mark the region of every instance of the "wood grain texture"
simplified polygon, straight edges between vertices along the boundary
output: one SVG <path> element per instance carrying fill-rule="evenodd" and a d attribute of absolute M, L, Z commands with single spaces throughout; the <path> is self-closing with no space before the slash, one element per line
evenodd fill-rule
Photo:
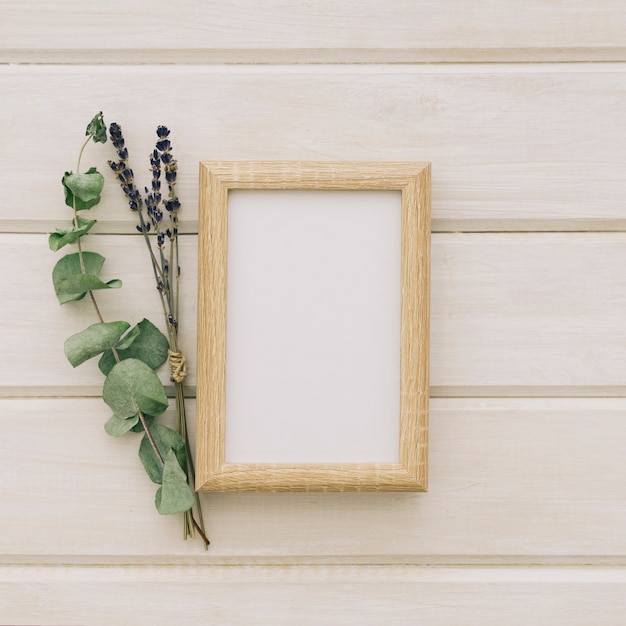
<path fill-rule="evenodd" d="M 212 544 L 208 554 L 196 544 L 180 540 L 180 519 L 159 516 L 153 505 L 155 487 L 146 476 L 137 457 L 139 435 L 113 439 L 102 430 L 110 412 L 100 399 L 0 399 L 3 436 L 0 442 L 0 488 L 3 504 L 0 508 L 0 558 L 6 563 L 105 563 L 157 565 L 272 562 L 277 563 L 371 563 L 534 564 L 626 564 L 626 504 L 623 497 L 626 481 L 623 453 L 626 434 L 625 399 L 512 399 L 432 400 L 430 410 L 429 493 L 356 493 L 202 494 L 204 514 Z M 193 420 L 194 402 L 189 405 Z"/>
<path fill-rule="evenodd" d="M 547 624 L 554 626 L 620 626 L 626 606 L 625 596 L 626 578 L 624 568 L 467 568 L 365 567 L 171 567 L 157 568 L 14 567 L 0 569 L 0 601 L 3 605 L 3 619 L 12 624 L 69 625 L 150 624 L 167 626 L 172 623 L 197 624 L 294 625 L 367 625 L 456 626 L 460 624 L 480 624 L 484 626 Z"/>
<path fill-rule="evenodd" d="M 3 18 L 0 28 L 0 62 L 62 63 L 268 63 L 365 62 L 544 61 L 557 60 L 592 61 L 626 59 L 626 12 L 621 4 L 607 0 L 580 2 L 530 0 L 524 3 L 462 0 L 451 5 L 434 1 L 395 0 L 392 4 L 381 0 L 319 0 L 314 3 L 273 0 L 260 4 L 252 0 L 202 2 L 193 0 L 174 10 L 165 1 L 134 1 L 132 8 L 118 0 L 111 1 L 105 10 L 77 0 L 63 0 L 52 5 L 42 0 L 30 0 L 27 4 L 14 0 L 3 0 L 0 5 Z"/>
<path fill-rule="evenodd" d="M 418 484 L 421 490 L 426 490 L 428 471 L 428 414 L 430 359 L 430 285 L 431 225 L 431 167 L 430 163 L 422 168 L 403 189 L 402 204 L 402 268 L 401 340 L 400 463 L 414 483 Z"/>
<path fill-rule="evenodd" d="M 197 380 L 198 422 L 196 484 L 199 491 L 420 491 L 427 489 L 427 431 L 429 351 L 430 207 L 430 165 L 426 163 L 290 162 L 248 162 L 206 162 L 201 164 L 200 215 L 199 225 L 198 376 Z M 399 464 L 234 464 L 225 462 L 226 402 L 226 336 L 227 302 L 228 192 L 235 189 L 364 190 L 401 190 L 401 254 L 400 413 Z"/>
<path fill-rule="evenodd" d="M 101 108 L 108 122 L 119 121 L 125 132 L 132 165 L 140 185 L 149 184 L 148 161 L 157 125 L 165 122 L 172 130 L 173 151 L 178 160 L 182 221 L 197 222 L 198 162 L 205 160 L 312 160 L 429 161 L 433 162 L 432 201 L 434 224 L 446 219 L 450 231 L 476 230 L 503 230 L 534 229 L 567 230 L 572 223 L 579 231 L 589 219 L 596 228 L 626 228 L 624 215 L 626 138 L 614 129 L 626 128 L 626 64 L 521 65 L 470 65 L 442 66 L 394 66 L 244 67 L 60 67 L 0 66 L 0 88 L 5 95 L 0 104 L 5 148 L 0 154 L 0 183 L 3 189 L 0 227 L 17 233 L 29 223 L 62 224 L 69 220 L 59 179 L 64 169 L 73 169 L 85 124 Z M 88 147 L 83 158 L 84 166 L 97 165 L 108 181 L 96 218 L 116 224 L 133 219 L 105 161 L 115 156 L 111 144 Z M 89 83 L 89 99 L 75 98 L 70 94 L 83 93 Z M 44 126 L 47 132 L 32 136 L 32 126 Z"/>
<path fill-rule="evenodd" d="M 514 394 L 553 395 L 552 386 L 560 393 L 580 395 L 575 388 L 623 389 L 626 373 L 623 313 L 626 307 L 626 284 L 622 270 L 626 263 L 626 235 L 619 233 L 445 234 L 432 236 L 431 329 L 431 386 L 450 389 L 456 395 L 499 395 L 498 388 Z M 39 388 L 47 395 L 73 394 L 72 386 L 84 386 L 91 393 L 102 385 L 102 375 L 91 361 L 73 371 L 65 359 L 62 348 L 65 338 L 94 322 L 88 302 L 58 306 L 49 276 L 58 255 L 48 251 L 45 235 L 4 235 L 0 235 L 0 259 L 3 265 L 15 269 L 6 275 L 5 287 L 10 296 L 4 303 L 2 340 L 6 357 L 0 363 L 0 385 Z M 140 321 L 144 316 L 159 324 L 160 308 L 146 254 L 139 236 L 88 236 L 86 247 L 107 257 L 102 277 L 123 279 L 124 288 L 98 295 L 106 320 Z M 185 236 L 182 241 L 182 304 L 181 327 L 182 345 L 190 364 L 189 384 L 195 384 L 197 254 L 195 237 Z M 37 351 L 23 350 L 36 342 Z"/>

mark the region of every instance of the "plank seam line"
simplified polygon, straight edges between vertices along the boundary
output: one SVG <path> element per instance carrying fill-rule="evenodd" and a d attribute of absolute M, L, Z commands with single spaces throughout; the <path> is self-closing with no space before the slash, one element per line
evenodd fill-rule
<path fill-rule="evenodd" d="M 555 385 L 553 389 L 548 388 L 536 389 L 531 386 L 518 388 L 502 386 L 501 388 L 483 388 L 479 386 L 460 389 L 441 387 L 430 387 L 430 399 L 582 399 L 613 399 L 626 398 L 626 387 L 612 386 L 607 388 L 599 386 L 595 389 L 591 386 L 574 387 L 569 388 Z M 63 387 L 59 386 L 59 391 L 53 391 L 54 385 L 40 387 L 10 386 L 0 387 L 0 400 L 7 399 L 56 399 L 61 400 L 102 399 L 101 389 L 95 385 L 82 388 L 78 386 L 68 389 L 66 393 L 60 392 Z M 194 400 L 196 396 L 196 385 L 189 385 L 185 394 L 186 399 Z M 166 385 L 166 392 L 169 397 L 174 397 L 174 388 L 170 385 Z"/>
<path fill-rule="evenodd" d="M 475 66 L 501 67 L 506 66 L 566 66 L 623 65 L 626 60 L 626 48 L 617 50 L 610 55 L 595 55 L 597 58 L 584 58 L 586 53 L 570 56 L 551 56 L 548 50 L 541 59 L 541 50 L 528 48 L 535 54 L 526 56 L 522 55 L 504 56 L 498 59 L 490 59 L 479 54 L 469 59 L 461 58 L 471 56 L 473 48 L 453 50 L 458 56 L 451 55 L 450 60 L 432 59 L 406 59 L 386 60 L 382 57 L 370 59 L 348 58 L 335 61 L 327 58 L 313 59 L 290 59 L 289 54 L 301 53 L 306 57 L 306 51 L 296 50 L 289 50 L 274 59 L 260 60 L 245 59 L 239 60 L 220 57 L 213 59 L 185 57 L 185 49 L 166 51 L 172 55 L 182 54 L 180 58 L 170 61 L 160 60 L 153 58 L 142 59 L 141 55 L 149 55 L 153 52 L 149 50 L 129 50 L 119 49 L 113 54 L 104 49 L 93 50 L 57 51 L 53 49 L 36 49 L 29 54 L 20 53 L 12 58 L 5 52 L 0 52 L 0 67 L 100 67 L 104 66 L 147 67 L 216 67 L 214 66 L 259 68 L 270 67 L 317 67 L 323 66 L 336 67 L 442 67 L 457 66 L 465 68 Z M 365 53 L 371 56 L 377 53 L 377 49 L 364 49 Z M 49 60 L 38 59 L 38 55 L 46 55 Z M 327 52 L 332 54 L 343 49 L 331 49 Z M 87 60 L 84 56 L 89 56 L 93 60 Z"/>
<path fill-rule="evenodd" d="M 613 556 L 581 557 L 574 556 L 570 558 L 528 557 L 513 555 L 499 558 L 489 555 L 477 558 L 447 556 L 443 559 L 432 557 L 421 559 L 405 559 L 356 557 L 319 557 L 313 558 L 302 556 L 268 558 L 256 557 L 241 557 L 206 559 L 202 557 L 194 557 L 173 555 L 166 561 L 159 561 L 159 557 L 150 558 L 108 557 L 98 559 L 91 555 L 81 556 L 72 558 L 64 557 L 54 560 L 47 556 L 47 560 L 36 560 L 42 557 L 29 556 L 22 559 L 17 558 L 0 560 L 0 567 L 72 568 L 78 569 L 87 567 L 91 568 L 112 569 L 122 567 L 166 569 L 177 568 L 191 568 L 211 566 L 236 569 L 244 567 L 249 568 L 321 567 L 338 569 L 348 567 L 360 568 L 397 567 L 456 569 L 471 568 L 481 569 L 522 568 L 544 569 L 555 568 L 571 569 L 583 567 L 587 569 L 626 568 L 626 555 Z"/>
<path fill-rule="evenodd" d="M 626 223 L 617 223 L 612 227 L 608 227 L 604 224 L 598 224 L 597 228 L 589 224 L 578 226 L 574 224 L 569 225 L 566 219 L 562 225 L 551 225 L 545 228 L 535 224 L 530 225 L 526 228 L 520 227 L 508 227 L 505 219 L 500 223 L 494 222 L 493 226 L 487 227 L 483 226 L 479 228 L 470 226 L 464 228 L 456 223 L 448 226 L 445 222 L 433 225 L 430 234 L 540 234 L 607 234 L 626 233 Z M 93 234 L 100 236 L 113 236 L 138 237 L 139 235 L 132 231 L 133 224 L 109 224 L 102 222 L 94 229 Z M 4 228 L 0 220 L 0 235 L 49 235 L 54 229 L 43 225 L 33 224 L 19 230 L 12 224 Z M 186 224 L 182 221 L 181 226 L 181 236 L 197 236 L 198 232 L 196 224 Z"/>

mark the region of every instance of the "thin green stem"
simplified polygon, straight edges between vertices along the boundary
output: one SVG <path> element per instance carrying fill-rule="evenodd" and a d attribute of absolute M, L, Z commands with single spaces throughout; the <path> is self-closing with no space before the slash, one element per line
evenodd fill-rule
<path fill-rule="evenodd" d="M 139 419 L 145 431 L 147 437 L 160 464 L 164 466 L 164 460 L 158 448 L 142 412 L 140 411 L 138 414 Z M 104 319 L 95 297 L 94 293 L 90 290 L 88 293 L 100 323 L 104 323 Z M 80 266 L 83 274 L 85 274 L 86 270 L 80 236 L 77 241 Z M 84 150 L 93 135 L 89 135 L 81 147 L 77 163 L 77 173 L 80 173 L 80 164 Z M 74 194 L 73 206 L 75 227 L 78 228 L 78 214 L 76 202 L 76 197 Z M 121 361 L 116 349 L 112 348 L 113 355 L 117 363 Z"/>
<path fill-rule="evenodd" d="M 78 158 L 77 165 L 77 174 L 80 173 L 80 164 L 82 156 L 83 153 L 90 140 L 92 139 L 93 135 L 89 134 L 87 138 L 81 147 Z"/>
<path fill-rule="evenodd" d="M 149 252 L 152 264 L 156 282 L 159 283 L 159 281 L 163 283 L 164 279 L 162 271 L 158 263 L 153 251 L 149 238 L 146 227 L 145 221 L 143 217 L 143 213 L 141 207 L 138 210 L 138 215 L 141 229 L 145 243 Z"/>
<path fill-rule="evenodd" d="M 179 318 L 179 285 L 180 281 L 179 264 L 179 253 L 178 234 L 175 241 L 176 252 L 176 256 L 175 293 L 175 317 L 177 321 Z"/>
<path fill-rule="evenodd" d="M 77 241 L 77 247 L 79 255 L 79 261 L 82 273 L 85 274 L 86 270 L 84 260 L 81 240 L 80 236 Z M 84 150 L 91 139 L 93 135 L 88 135 L 79 152 L 77 163 L 76 173 L 80 174 L 80 164 Z M 78 213 L 76 199 L 76 195 L 73 193 L 73 220 L 75 229 L 79 229 L 78 220 Z M 92 299 L 99 315 L 99 311 L 92 294 L 90 293 L 92 295 Z"/>
<path fill-rule="evenodd" d="M 160 452 L 151 432 L 144 415 L 140 410 L 137 414 L 144 429 L 145 433 L 158 460 L 161 466 L 165 465 L 164 464 L 164 460 Z"/>
<path fill-rule="evenodd" d="M 177 236 L 174 230 L 174 225 L 170 214 L 170 229 L 171 235 L 169 249 L 168 285 L 168 291 L 170 308 L 170 312 L 174 317 L 177 322 L 178 320 L 176 309 L 175 293 L 173 293 L 171 289 L 172 279 L 172 272 L 175 272 L 174 277 L 175 285 L 177 281 L 177 266 L 174 266 L 174 241 L 177 240 Z"/>
<path fill-rule="evenodd" d="M 167 306 L 169 311 L 172 311 L 171 289 L 170 274 L 171 268 L 168 266 L 162 246 L 159 246 L 159 253 L 161 264 L 163 279 L 163 291 L 164 295 L 167 300 Z"/>
<path fill-rule="evenodd" d="M 187 430 L 184 391 L 184 384 L 175 382 L 176 413 L 177 417 L 177 427 L 185 442 L 185 449 L 187 461 L 187 478 L 194 497 L 199 523 L 194 517 L 192 508 L 184 513 L 183 534 L 184 539 L 194 536 L 194 529 L 201 537 L 207 550 L 210 543 L 204 529 L 204 522 L 198 493 L 195 490 L 194 484 L 195 480 L 195 470 L 190 450 L 190 444 Z M 178 352 L 178 333 L 176 327 L 170 323 L 168 313 L 173 314 L 172 307 L 178 304 L 176 297 L 175 305 L 168 296 L 171 292 L 171 285 L 169 281 L 164 280 L 160 283 L 165 287 L 159 291 L 170 347 L 173 352 Z M 143 219 L 140 211 L 140 224 L 150 255 L 157 285 L 159 281 L 159 273 L 162 277 L 164 272 L 161 272 L 145 229 Z M 178 291 L 178 269 L 176 265 L 175 286 Z M 147 434 L 149 432 L 143 420 L 142 421 Z M 175 236 L 176 245 L 178 243 Z M 178 260 L 176 255 L 176 264 Z M 162 464 L 162 459 L 159 455 Z"/>
<path fill-rule="evenodd" d="M 190 449 L 191 449 L 188 433 L 186 426 L 186 417 L 184 391 L 184 383 L 175 383 L 175 389 L 177 404 L 180 412 L 179 417 L 181 433 L 185 441 L 186 449 L 188 473 L 188 481 L 194 493 L 195 503 L 200 527 L 204 530 L 204 523 L 202 510 L 199 495 L 195 489 L 194 485 L 195 481 L 195 468 Z M 208 549 L 209 541 L 201 531 L 201 535 L 205 541 L 205 548 Z"/>
<path fill-rule="evenodd" d="M 93 295 L 93 291 L 89 291 L 90 298 L 100 323 L 104 323 L 104 320 L 98 305 L 94 293 Z M 114 348 L 112 349 L 114 354 L 117 358 L 117 362 L 119 362 L 119 357 L 117 357 L 117 353 Z"/>

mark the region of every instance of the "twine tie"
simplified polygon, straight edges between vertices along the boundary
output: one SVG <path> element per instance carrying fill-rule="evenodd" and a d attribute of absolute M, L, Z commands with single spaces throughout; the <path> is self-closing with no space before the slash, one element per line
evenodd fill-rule
<path fill-rule="evenodd" d="M 185 356 L 180 352 L 175 352 L 171 350 L 168 350 L 169 363 L 171 374 L 170 378 L 172 382 L 179 383 L 183 383 L 187 375 L 187 366 Z"/>

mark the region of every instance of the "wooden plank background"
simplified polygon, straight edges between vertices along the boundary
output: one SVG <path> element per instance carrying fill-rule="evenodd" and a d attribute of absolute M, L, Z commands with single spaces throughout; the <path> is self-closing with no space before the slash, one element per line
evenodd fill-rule
<path fill-rule="evenodd" d="M 514 624 L 621 625 L 626 607 L 626 325 L 626 7 L 611 0 L 460 1 L 455 3 L 367 0 L 188 2 L 178 8 L 159 0 L 107 4 L 0 0 L 0 266 L 4 277 L 0 403 L 0 624 Z M 59 182 L 64 169 L 73 169 L 85 123 L 99 110 L 124 127 L 136 173 L 144 172 L 157 124 L 169 124 L 180 171 L 183 206 L 183 346 L 191 362 L 191 397 L 195 380 L 198 162 L 211 159 L 427 160 L 433 163 L 430 491 L 426 494 L 207 494 L 202 497 L 212 548 L 182 542 L 179 519 L 160 517 L 153 508 L 153 489 L 136 458 L 137 437 L 111 439 L 102 430 L 109 411 L 100 398 L 102 379 L 91 362 L 74 372 L 62 354 L 63 339 L 95 320 L 86 302 L 58 307 L 49 276 L 57 256 L 48 250 L 46 233 L 70 218 Z M 141 241 L 105 163 L 114 156 L 110 145 L 89 147 L 82 162 L 105 171 L 108 183 L 87 248 L 107 255 L 104 274 L 124 280 L 124 290 L 99 296 L 106 319 L 159 320 L 158 304 Z"/>
<path fill-rule="evenodd" d="M 46 0 L 2 0 L 3 17 L 0 44 L 6 59 L 15 62 L 40 62 L 191 63 L 224 62 L 262 63 L 367 62 L 534 61 L 561 60 L 625 60 L 626 8 L 611 0 L 576 1 L 560 0 L 529 0 L 522 5 L 512 0 L 463 1 L 452 4 L 432 1 L 395 0 L 389 4 L 376 0 L 319 0 L 315 2 L 270 0 L 261 3 L 254 0 L 190 0 L 175 9 L 165 3 L 140 0 L 131 3 L 113 0 L 105 8 L 75 0 L 62 0 L 52 9 Z"/>
<path fill-rule="evenodd" d="M 0 225 L 4 230 L 47 229 L 68 217 L 67 207 L 58 202 L 58 163 L 73 168 L 82 127 L 76 133 L 77 120 L 90 119 L 94 111 L 103 110 L 109 122 L 116 121 L 123 126 L 136 173 L 146 172 L 157 125 L 166 121 L 174 133 L 172 138 L 181 170 L 182 215 L 192 233 L 197 222 L 198 164 L 201 160 L 235 160 L 242 157 L 257 160 L 430 160 L 433 165 L 433 227 L 435 231 L 623 229 L 626 188 L 623 172 L 626 149 L 619 128 L 626 128 L 626 71 L 622 64 L 572 64 L 518 65 L 449 64 L 444 65 L 184 66 L 65 66 L 11 65 L 0 68 L 4 99 L 4 140 L 11 149 L 0 152 L 0 175 L 5 182 L 6 219 Z M 117 222 L 131 218 L 114 184 L 110 184 L 97 211 L 109 231 L 128 232 L 128 227 Z M 111 144 L 87 149 L 84 160 L 106 171 L 106 159 L 116 158 Z M 30 116 L 42 122 L 40 134 L 23 136 Z M 51 116 L 58 109 L 64 116 Z"/>

